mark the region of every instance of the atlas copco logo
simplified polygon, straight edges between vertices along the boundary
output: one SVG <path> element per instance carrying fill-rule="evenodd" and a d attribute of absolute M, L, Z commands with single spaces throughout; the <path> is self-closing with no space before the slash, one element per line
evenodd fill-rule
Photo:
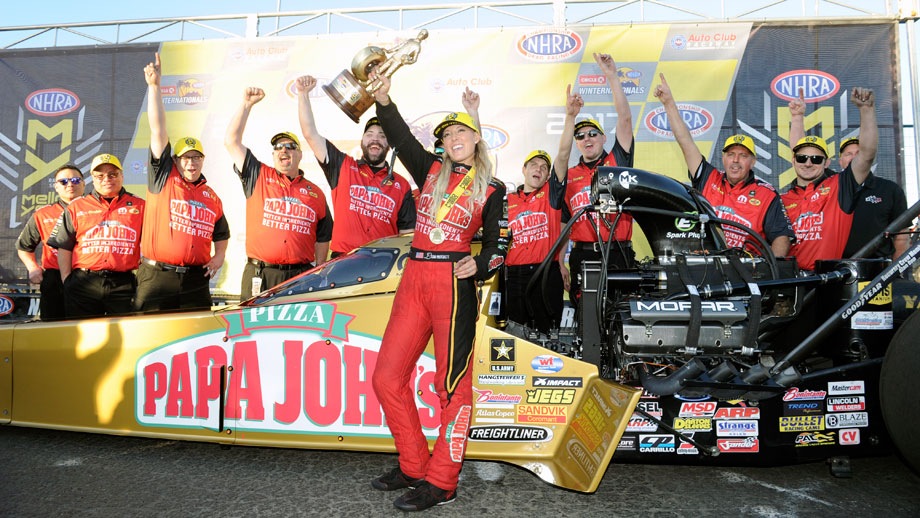
<path fill-rule="evenodd" d="M 517 49 L 520 54 L 531 60 L 545 62 L 555 62 L 564 60 L 577 54 L 583 47 L 583 41 L 580 35 L 571 31 L 559 31 L 551 29 L 527 34 L 520 38 L 517 44 Z"/>
<path fill-rule="evenodd" d="M 691 104 L 678 104 L 677 106 L 681 117 L 688 128 L 692 136 L 697 137 L 703 134 L 712 128 L 714 123 L 714 118 L 711 112 L 699 106 Z M 645 125 L 649 131 L 660 137 L 669 138 L 673 137 L 673 133 L 670 126 L 664 107 L 659 107 L 649 112 L 645 119 Z"/>
<path fill-rule="evenodd" d="M 79 97 L 71 91 L 60 88 L 52 88 L 35 91 L 29 94 L 25 101 L 25 107 L 32 113 L 41 116 L 60 116 L 77 110 L 81 104 Z"/>
<path fill-rule="evenodd" d="M 828 73 L 816 70 L 808 70 L 801 69 L 785 72 L 775 77 L 771 83 L 771 91 L 782 100 L 790 101 L 798 98 L 801 90 L 805 102 L 816 103 L 832 98 L 840 89 L 840 82 L 836 77 Z"/>

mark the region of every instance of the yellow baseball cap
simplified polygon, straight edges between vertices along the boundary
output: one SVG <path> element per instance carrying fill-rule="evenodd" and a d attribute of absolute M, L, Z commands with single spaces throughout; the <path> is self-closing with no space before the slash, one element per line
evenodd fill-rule
<path fill-rule="evenodd" d="M 178 140 L 175 147 L 175 155 L 179 157 L 190 151 L 197 151 L 203 155 L 203 148 L 201 142 L 197 139 L 190 137 L 185 137 Z"/>
<path fill-rule="evenodd" d="M 721 151 L 726 152 L 731 146 L 740 145 L 746 148 L 752 155 L 756 156 L 755 145 L 753 140 L 751 137 L 744 135 L 739 134 L 728 137 L 726 140 Z"/>
<path fill-rule="evenodd" d="M 602 134 L 604 134 L 604 131 L 599 122 L 593 119 L 588 119 L 577 122 L 574 127 L 574 133 L 576 133 L 582 128 L 590 126 L 598 130 Z"/>
<path fill-rule="evenodd" d="M 525 159 L 524 164 L 525 165 L 535 158 L 541 158 L 546 161 L 548 166 L 552 167 L 552 160 L 550 156 L 546 151 L 537 149 L 531 152 Z"/>
<path fill-rule="evenodd" d="M 123 170 L 122 166 L 119 160 L 116 156 L 109 154 L 101 154 L 94 157 L 93 162 L 92 160 L 90 171 L 94 171 L 100 166 L 105 164 L 109 164 L 113 165 L 119 169 L 119 170 Z"/>
<path fill-rule="evenodd" d="M 797 151 L 801 148 L 807 146 L 811 146 L 819 148 L 827 158 L 829 156 L 828 149 L 826 141 L 822 138 L 817 136 L 806 136 L 798 141 L 796 145 L 793 148 L 793 152 Z"/>
<path fill-rule="evenodd" d="M 433 133 L 436 138 L 441 139 L 443 131 L 448 127 L 455 124 L 461 124 L 479 133 L 480 131 L 477 125 L 471 116 L 464 112 L 452 112 L 445 117 L 436 127 Z"/>
<path fill-rule="evenodd" d="M 290 132 L 281 132 L 274 135 L 271 139 L 271 145 L 274 146 L 279 139 L 286 138 L 292 140 L 296 144 L 299 149 L 300 143 L 298 137 L 294 133 Z"/>
<path fill-rule="evenodd" d="M 839 148 L 840 152 L 842 153 L 845 148 L 851 144 L 856 144 L 860 143 L 858 137 L 851 137 L 842 141 Z"/>

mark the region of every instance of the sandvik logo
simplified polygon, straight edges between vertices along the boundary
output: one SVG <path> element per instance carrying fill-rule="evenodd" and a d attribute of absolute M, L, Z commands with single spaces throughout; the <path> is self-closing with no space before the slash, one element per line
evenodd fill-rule
<path fill-rule="evenodd" d="M 814 103 L 826 100 L 836 95 L 840 88 L 840 82 L 836 77 L 828 73 L 816 70 L 800 70 L 787 71 L 775 77 L 771 83 L 771 90 L 779 98 L 788 101 L 798 98 L 800 89 L 802 91 L 806 102 Z"/>

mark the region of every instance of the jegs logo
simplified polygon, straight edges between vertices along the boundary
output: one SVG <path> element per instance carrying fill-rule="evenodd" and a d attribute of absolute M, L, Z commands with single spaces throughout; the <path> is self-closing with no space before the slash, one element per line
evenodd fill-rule
<path fill-rule="evenodd" d="M 520 54 L 531 60 L 545 62 L 558 62 L 574 56 L 583 49 L 583 39 L 579 34 L 573 31 L 563 31 L 552 29 L 524 34 L 518 41 L 517 49 Z"/>

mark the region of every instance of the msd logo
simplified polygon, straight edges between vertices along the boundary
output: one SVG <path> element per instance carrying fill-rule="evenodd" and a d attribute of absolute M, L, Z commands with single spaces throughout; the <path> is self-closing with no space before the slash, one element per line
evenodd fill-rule
<path fill-rule="evenodd" d="M 582 37 L 575 32 L 567 31 L 558 31 L 550 29 L 524 35 L 518 42 L 517 49 L 524 57 L 536 61 L 549 62 L 562 61 L 578 53 L 583 47 Z"/>
<path fill-rule="evenodd" d="M 688 128 L 692 136 L 697 137 L 706 132 L 713 127 L 714 117 L 709 111 L 699 106 L 688 104 L 678 104 L 678 109 L 681 117 Z M 673 136 L 664 107 L 658 107 L 650 112 L 645 119 L 645 124 L 648 130 L 660 137 L 669 138 Z"/>
<path fill-rule="evenodd" d="M 74 111 L 80 107 L 81 103 L 79 97 L 69 90 L 58 88 L 50 88 L 36 91 L 28 95 L 25 101 L 25 105 L 28 110 L 34 114 L 42 116 L 60 116 Z"/>
<path fill-rule="evenodd" d="M 771 83 L 771 90 L 779 98 L 788 101 L 798 98 L 800 89 L 804 94 L 804 101 L 814 103 L 826 100 L 836 95 L 840 88 L 840 82 L 835 76 L 818 70 L 792 70 L 776 76 Z"/>

